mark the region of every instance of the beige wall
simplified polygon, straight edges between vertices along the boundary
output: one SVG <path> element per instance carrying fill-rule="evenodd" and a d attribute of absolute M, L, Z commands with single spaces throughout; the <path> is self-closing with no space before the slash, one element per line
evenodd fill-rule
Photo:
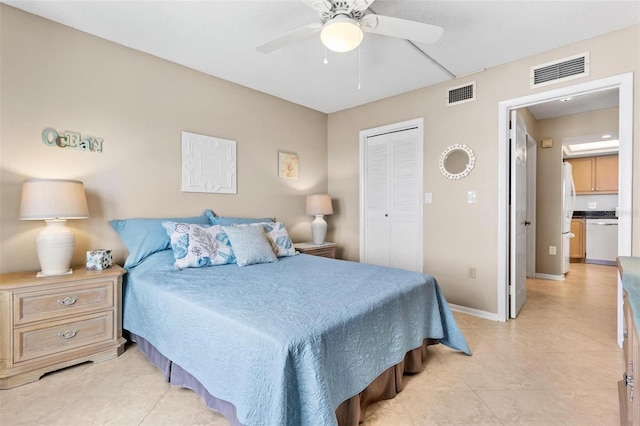
<path fill-rule="evenodd" d="M 562 209 L 561 164 L 563 160 L 562 145 L 563 138 L 582 136 L 603 132 L 618 132 L 619 107 L 600 110 L 550 119 L 538 120 L 535 124 L 536 138 L 539 142 L 537 156 L 537 198 L 536 202 L 537 210 L 536 218 L 537 222 L 536 249 L 536 273 L 562 276 L 562 257 L 549 255 L 548 246 L 557 246 L 557 253 L 561 253 L 562 241 L 561 235 L 562 225 L 561 217 Z M 551 138 L 554 145 L 550 148 L 541 148 L 541 140 Z"/>
<path fill-rule="evenodd" d="M 126 253 L 117 236 L 106 223 L 109 219 L 134 217 L 191 216 L 210 208 L 221 215 L 274 216 L 285 221 L 294 240 L 310 239 L 310 218 L 304 216 L 304 195 L 327 191 L 326 115 L 174 64 L 34 16 L 2 4 L 0 8 L 1 48 L 1 117 L 0 273 L 38 269 L 34 241 L 44 222 L 18 221 L 19 200 L 22 181 L 27 178 L 68 178 L 85 181 L 91 219 L 69 221 L 78 241 L 73 262 L 83 265 L 85 251 L 92 248 L 113 248 L 118 262 L 122 261 Z M 237 195 L 181 193 L 181 130 L 233 140 L 237 143 Z M 86 135 L 104 138 L 103 153 L 95 153 L 45 146 L 40 135 L 45 128 L 74 131 Z M 277 150 L 298 153 L 300 160 L 300 180 L 286 180 L 277 178 Z"/>
<path fill-rule="evenodd" d="M 361 130 L 424 116 L 424 191 L 433 193 L 433 204 L 424 206 L 424 270 L 435 275 L 451 303 L 494 314 L 498 312 L 498 286 L 505 286 L 498 282 L 498 160 L 498 102 L 560 87 L 634 71 L 634 140 L 638 139 L 640 128 L 640 25 L 630 28 L 490 69 L 484 72 L 329 115 L 328 127 L 329 173 L 329 191 L 340 206 L 339 214 L 332 218 L 332 237 L 341 245 L 345 259 L 357 260 L 359 256 L 358 134 Z M 591 76 L 533 90 L 529 88 L 529 67 L 581 53 L 591 51 Z M 476 167 L 466 179 L 450 182 L 438 172 L 438 155 L 452 143 L 466 143 L 474 149 L 476 156 Z M 640 150 L 636 149 L 634 155 L 634 215 L 633 254 L 640 254 Z M 477 80 L 477 101 L 447 108 L 444 101 L 447 88 L 460 85 Z M 477 204 L 466 204 L 468 190 L 477 190 Z M 467 279 L 467 266 L 477 266 L 477 279 Z"/>
<path fill-rule="evenodd" d="M 0 273 L 38 268 L 33 241 L 42 224 L 17 220 L 21 181 L 31 177 L 83 179 L 87 190 L 91 219 L 71 222 L 78 239 L 75 262 L 83 263 L 85 249 L 103 247 L 114 248 L 118 261 L 124 258 L 123 246 L 106 222 L 111 219 L 139 216 L 194 215 L 209 207 L 223 215 L 270 215 L 285 220 L 294 239 L 309 239 L 309 218 L 304 216 L 304 195 L 328 190 L 334 198 L 335 215 L 329 216 L 329 239 L 339 242 L 343 258 L 359 259 L 358 131 L 424 116 L 424 191 L 433 193 L 433 203 L 424 208 L 424 268 L 437 277 L 450 302 L 489 313 L 497 313 L 498 241 L 497 217 L 498 201 L 498 102 L 554 88 L 635 71 L 634 132 L 636 140 L 640 131 L 640 25 L 494 68 L 487 71 L 327 116 L 32 16 L 0 4 L 2 126 L 0 145 L 1 162 Z M 182 193 L 180 189 L 180 132 L 184 130 L 238 141 L 238 195 Z M 586 51 L 591 51 L 591 76 L 535 90 L 529 89 L 529 67 Z M 438 173 L 438 157 L 451 143 L 466 143 L 475 150 L 477 165 L 470 175 L 459 182 L 449 181 Z M 46 147 L 41 141 L 41 131 L 48 127 L 104 138 L 104 152 L 100 154 Z M 280 180 L 276 177 L 277 150 L 294 151 L 300 155 L 300 180 Z M 477 101 L 450 107 L 444 106 L 446 88 L 477 80 Z M 634 218 L 633 253 L 640 254 L 640 149 L 634 149 Z M 477 191 L 477 204 L 466 203 L 468 190 Z M 468 265 L 477 267 L 477 279 L 466 278 Z"/>

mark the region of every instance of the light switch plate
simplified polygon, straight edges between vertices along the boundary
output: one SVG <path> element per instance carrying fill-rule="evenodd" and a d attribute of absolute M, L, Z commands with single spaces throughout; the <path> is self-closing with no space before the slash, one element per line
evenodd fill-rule
<path fill-rule="evenodd" d="M 477 199 L 476 191 L 468 191 L 468 203 L 476 203 Z"/>
<path fill-rule="evenodd" d="M 424 203 L 427 204 L 432 204 L 432 193 L 428 192 L 424 194 Z"/>

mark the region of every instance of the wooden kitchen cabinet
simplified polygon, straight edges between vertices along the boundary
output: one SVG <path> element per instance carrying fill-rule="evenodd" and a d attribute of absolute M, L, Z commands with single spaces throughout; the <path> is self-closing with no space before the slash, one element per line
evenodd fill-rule
<path fill-rule="evenodd" d="M 579 262 L 584 260 L 586 255 L 585 232 L 585 218 L 576 218 L 571 220 L 571 231 L 574 235 L 574 237 L 570 239 L 570 257 L 571 261 L 575 261 Z"/>
<path fill-rule="evenodd" d="M 609 156 L 595 157 L 595 184 L 596 192 L 618 193 L 618 155 L 615 156 Z"/>
<path fill-rule="evenodd" d="M 618 193 L 618 155 L 609 156 L 589 157 L 566 159 L 566 161 L 572 164 L 572 173 L 577 194 L 610 193 Z"/>

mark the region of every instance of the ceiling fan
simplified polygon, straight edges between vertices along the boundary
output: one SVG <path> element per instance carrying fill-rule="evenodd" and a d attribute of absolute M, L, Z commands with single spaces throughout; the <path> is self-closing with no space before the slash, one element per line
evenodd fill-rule
<path fill-rule="evenodd" d="M 363 32 L 367 32 L 400 38 L 423 43 L 434 43 L 439 40 L 444 31 L 442 27 L 419 22 L 365 12 L 375 0 L 303 0 L 305 4 L 320 13 L 321 23 L 313 23 L 297 28 L 258 46 L 257 50 L 264 53 L 268 53 L 278 49 L 290 43 L 306 38 L 320 32 L 320 37 L 323 43 L 328 49 L 338 52 L 347 52 L 357 47 L 363 39 Z"/>

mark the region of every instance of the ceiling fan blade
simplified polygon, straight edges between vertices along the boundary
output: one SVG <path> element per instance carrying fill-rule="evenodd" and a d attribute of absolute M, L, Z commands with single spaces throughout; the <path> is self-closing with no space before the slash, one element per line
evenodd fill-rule
<path fill-rule="evenodd" d="M 263 53 L 269 53 L 291 43 L 308 37 L 318 32 L 322 28 L 322 24 L 318 23 L 313 23 L 293 30 L 283 34 L 276 38 L 260 45 L 256 49 Z"/>
<path fill-rule="evenodd" d="M 360 22 L 363 31 L 410 40 L 412 41 L 426 43 L 434 43 L 438 41 L 444 32 L 443 28 L 439 26 L 398 18 L 372 14 L 368 14 L 363 17 Z"/>
<path fill-rule="evenodd" d="M 332 3 L 328 0 L 302 0 L 303 3 L 313 9 L 320 13 L 328 13 L 331 11 L 332 7 Z"/>
<path fill-rule="evenodd" d="M 353 10 L 363 11 L 367 9 L 368 9 L 375 0 L 353 0 L 352 9 Z"/>

